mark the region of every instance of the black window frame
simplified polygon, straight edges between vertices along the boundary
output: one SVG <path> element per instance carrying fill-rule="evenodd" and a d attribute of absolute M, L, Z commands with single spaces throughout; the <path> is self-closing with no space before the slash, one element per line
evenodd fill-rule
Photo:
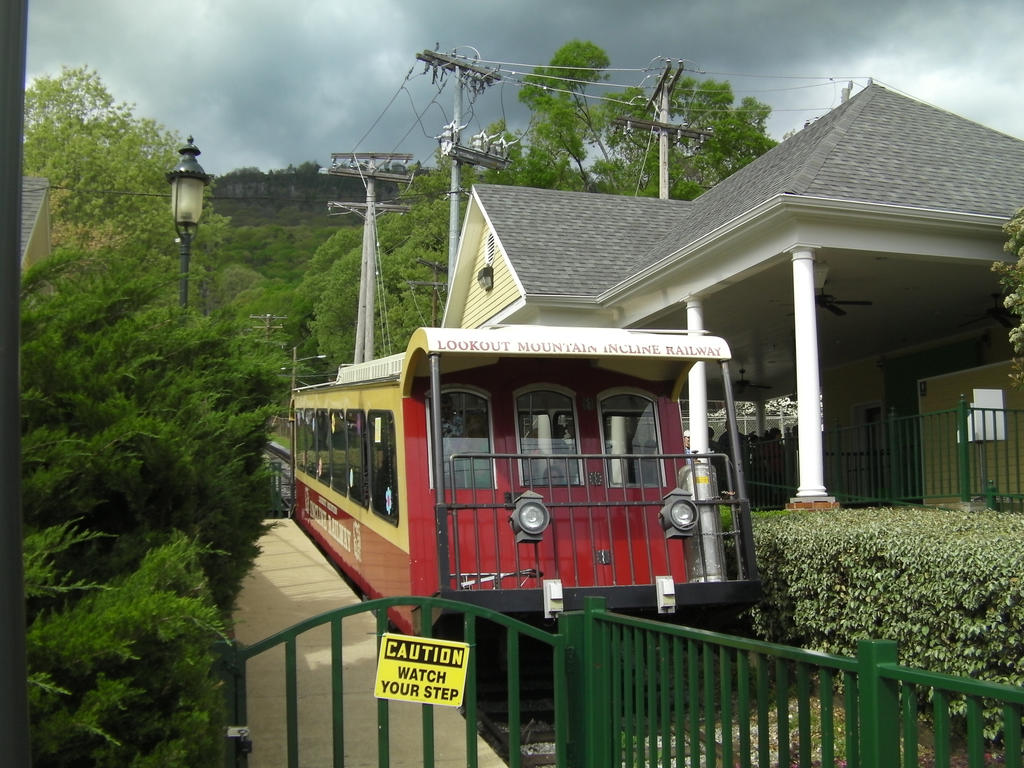
<path fill-rule="evenodd" d="M 400 513 L 400 500 L 398 484 L 399 472 L 398 442 L 395 416 L 393 411 L 382 409 L 372 409 L 367 412 L 366 427 L 365 431 L 367 451 L 368 484 L 370 491 L 370 502 L 369 507 L 373 513 L 394 525 L 398 524 Z"/>
<path fill-rule="evenodd" d="M 635 430 L 631 433 L 628 447 L 621 454 L 650 454 L 652 459 L 639 459 L 621 460 L 616 463 L 624 472 L 624 478 L 617 480 L 613 479 L 616 459 L 605 459 L 607 484 L 616 487 L 658 487 L 664 484 L 661 462 L 655 457 L 662 452 L 662 439 L 658 408 L 658 399 L 647 393 L 638 391 L 614 391 L 599 396 L 597 404 L 598 421 L 601 430 L 602 454 L 610 455 L 609 446 L 611 438 L 606 417 L 619 416 L 626 418 L 637 418 L 638 423 L 648 410 L 653 421 L 652 430 L 656 441 L 650 450 L 637 450 L 637 445 L 632 438 L 636 436 Z M 643 401 L 647 406 L 641 412 L 624 404 L 614 404 L 610 407 L 609 402 L 620 398 L 627 398 Z"/>
<path fill-rule="evenodd" d="M 526 486 L 577 486 L 583 484 L 583 469 L 579 460 L 559 459 L 560 454 L 580 454 L 580 436 L 575 393 L 553 388 L 549 385 L 539 385 L 514 393 L 513 402 L 516 424 L 515 436 L 518 454 L 536 454 L 538 458 L 525 459 L 520 462 L 520 475 L 522 484 Z M 559 407 L 553 404 L 542 408 L 534 408 L 531 403 L 529 409 L 523 410 L 520 401 L 524 398 L 543 394 L 566 400 L 566 407 Z M 550 434 L 547 438 L 539 437 L 524 437 L 527 427 L 533 428 L 535 415 L 544 413 L 548 417 Z M 565 425 L 557 425 L 558 417 L 564 417 L 571 421 L 572 445 L 568 447 L 556 433 L 556 429 L 565 429 Z M 541 453 L 542 445 L 526 444 L 524 440 L 534 440 L 538 443 L 546 439 L 553 449 L 551 453 Z"/>

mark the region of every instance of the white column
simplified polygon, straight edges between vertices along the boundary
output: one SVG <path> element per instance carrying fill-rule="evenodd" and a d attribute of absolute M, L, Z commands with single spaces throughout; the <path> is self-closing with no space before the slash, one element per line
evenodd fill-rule
<path fill-rule="evenodd" d="M 707 413 L 708 409 L 705 362 L 694 363 L 688 376 L 688 391 L 690 422 L 690 450 L 697 452 L 705 452 L 709 450 Z M 690 297 L 687 301 L 687 332 L 695 332 L 704 331 L 702 298 Z"/>
<path fill-rule="evenodd" d="M 792 251 L 793 301 L 794 310 L 798 412 L 799 474 L 797 500 L 813 497 L 825 497 L 821 402 L 814 277 L 814 250 L 800 246 Z"/>

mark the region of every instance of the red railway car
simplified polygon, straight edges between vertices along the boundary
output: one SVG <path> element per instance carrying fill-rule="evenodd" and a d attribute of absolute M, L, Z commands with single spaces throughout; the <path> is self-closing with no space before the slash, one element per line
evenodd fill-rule
<path fill-rule="evenodd" d="M 603 595 L 613 610 L 670 613 L 684 606 L 743 607 L 760 597 L 748 503 L 739 464 L 732 455 L 684 453 L 678 399 L 694 362 L 719 364 L 730 417 L 734 412 L 728 369 L 729 347 L 721 338 L 685 333 L 572 327 L 508 326 L 479 329 L 422 328 L 414 334 L 405 353 L 341 369 L 335 382 L 294 391 L 295 519 L 367 596 L 437 595 L 538 619 L 581 607 L 586 595 Z M 391 616 L 402 630 L 413 631 L 410 615 Z M 728 419 L 731 445 L 739 445 L 734 418 Z"/>

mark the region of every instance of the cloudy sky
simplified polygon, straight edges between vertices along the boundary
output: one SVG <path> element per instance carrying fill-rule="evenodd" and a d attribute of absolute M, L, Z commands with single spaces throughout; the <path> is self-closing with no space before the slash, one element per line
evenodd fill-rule
<path fill-rule="evenodd" d="M 588 39 L 605 50 L 611 59 L 610 83 L 621 86 L 653 85 L 666 60 L 683 60 L 696 77 L 730 80 L 738 97 L 750 95 L 774 107 L 768 130 L 777 139 L 841 102 L 841 90 L 852 79 L 856 93 L 869 79 L 1016 137 L 1024 138 L 1024 101 L 1020 97 L 1024 50 L 1019 34 L 1024 17 L 1020 0 L 680 0 L 404 0 L 29 0 L 27 78 L 58 74 L 62 66 L 94 68 L 117 101 L 134 104 L 136 116 L 153 118 L 179 135 L 194 134 L 205 170 L 216 174 L 251 165 L 269 171 L 312 160 L 328 166 L 332 152 L 403 152 L 429 163 L 443 125 L 452 119 L 454 95 L 450 82 L 440 90 L 415 54 L 432 49 L 474 57 L 487 67 L 499 67 L 504 79 L 464 107 L 471 134 L 504 116 L 512 127 L 523 127 L 517 80 L 530 66 L 546 64 L 562 43 Z"/>

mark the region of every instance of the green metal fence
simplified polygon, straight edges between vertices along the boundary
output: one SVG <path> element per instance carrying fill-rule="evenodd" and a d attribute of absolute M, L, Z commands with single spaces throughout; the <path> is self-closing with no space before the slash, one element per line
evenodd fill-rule
<path fill-rule="evenodd" d="M 887 641 L 861 641 L 855 658 L 836 656 L 610 614 L 593 604 L 581 615 L 561 619 L 578 625 L 574 635 L 582 636 L 589 676 L 584 697 L 598 708 L 586 715 L 591 723 L 613 723 L 613 728 L 590 728 L 583 766 L 689 766 L 693 768 L 768 766 L 828 766 L 909 768 L 913 766 L 1021 766 L 1021 724 L 1024 711 L 1024 689 L 905 668 L 896 663 L 897 644 Z"/>
<path fill-rule="evenodd" d="M 843 766 L 850 768 L 906 768 L 922 765 L 950 768 L 1022 768 L 1021 740 L 1024 688 L 909 669 L 897 663 L 897 644 L 887 641 L 862 641 L 855 657 L 835 656 L 610 613 L 601 598 L 588 598 L 584 610 L 559 616 L 556 632 L 545 632 L 480 608 L 439 599 L 391 597 L 323 614 L 251 646 L 228 645 L 224 652 L 225 679 L 234 723 L 247 724 L 246 664 L 274 647 L 284 647 L 286 766 L 312 765 L 300 752 L 305 721 L 299 717 L 298 638 L 323 625 L 330 627 L 330 732 L 311 736 L 331 743 L 331 765 L 391 765 L 393 711 L 387 700 L 373 700 L 372 691 L 346 689 L 343 622 L 360 615 L 373 615 L 378 641 L 387 628 L 387 609 L 411 606 L 427 617 L 441 610 L 459 613 L 465 641 L 473 648 L 483 648 L 481 627 L 499 627 L 502 634 L 486 658 L 471 652 L 462 726 L 466 766 L 480 766 L 481 752 L 476 726 L 479 683 L 485 670 L 500 669 L 509 726 L 508 766 L 523 766 L 520 735 L 526 727 L 521 696 L 523 675 L 542 669 L 551 677 L 552 765 L 597 768 L 640 766 L 716 768 Z M 363 742 L 377 738 L 373 757 L 346 763 L 346 701 L 351 705 L 375 708 L 375 730 L 358 735 Z M 422 748 L 416 764 L 435 766 L 436 742 L 431 705 L 421 705 Z M 248 764 L 242 739 L 234 739 L 225 763 L 236 768 Z M 550 665 L 538 663 L 537 647 L 550 657 Z M 260 733 L 252 735 L 259 749 Z"/>
<path fill-rule="evenodd" d="M 824 437 L 825 483 L 829 493 L 845 504 L 924 504 L 935 505 L 977 502 L 994 509 L 1024 511 L 1024 410 L 974 408 L 962 399 L 957 408 L 909 416 L 890 415 L 881 421 L 857 426 L 827 428 Z M 794 495 L 798 484 L 798 446 L 791 437 L 772 440 L 750 440 L 745 446 L 746 475 L 754 508 L 780 508 Z"/>

